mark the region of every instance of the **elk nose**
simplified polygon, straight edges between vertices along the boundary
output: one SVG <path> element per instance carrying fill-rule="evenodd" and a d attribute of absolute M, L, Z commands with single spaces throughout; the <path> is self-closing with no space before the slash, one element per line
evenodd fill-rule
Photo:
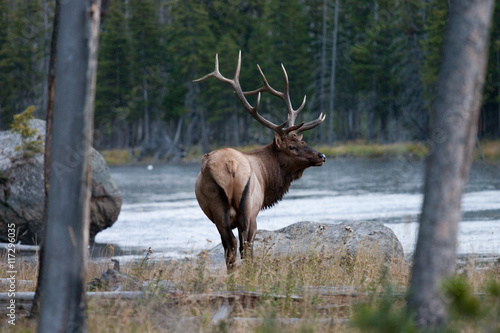
<path fill-rule="evenodd" d="M 320 159 L 322 159 L 324 163 L 326 160 L 326 156 L 324 154 L 320 153 L 318 155 Z"/>

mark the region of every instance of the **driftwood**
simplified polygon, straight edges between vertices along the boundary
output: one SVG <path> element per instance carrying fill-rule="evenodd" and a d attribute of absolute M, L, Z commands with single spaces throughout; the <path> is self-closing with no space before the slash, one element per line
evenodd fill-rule
<path fill-rule="evenodd" d="M 154 294 L 158 295 L 164 293 L 166 297 L 174 302 L 183 303 L 193 303 L 206 302 L 215 303 L 219 301 L 225 304 L 243 302 L 243 303 L 259 301 L 263 299 L 287 299 L 296 302 L 301 302 L 312 296 L 326 300 L 331 299 L 335 299 L 358 300 L 367 298 L 373 295 L 372 293 L 356 291 L 356 288 L 350 287 L 305 286 L 297 289 L 297 293 L 285 295 L 283 294 L 243 291 L 226 291 L 203 293 L 189 293 L 178 289 L 172 288 L 164 292 L 158 292 Z M 87 292 L 87 297 L 91 299 L 130 299 L 141 298 L 149 294 L 147 291 L 97 291 L 93 292 Z M 32 300 L 34 296 L 34 292 L 15 292 L 14 299 L 21 301 L 28 301 Z M 13 298 L 6 291 L 0 294 L 0 302 L 7 301 Z M 394 292 L 392 295 L 396 297 L 404 297 L 404 291 L 400 292 Z M 33 281 L 25 280 L 17 280 L 28 285 Z M 0 279 L 0 283 L 4 283 L 7 279 Z"/>
<path fill-rule="evenodd" d="M 18 243 L 19 244 L 15 244 L 15 249 L 19 251 L 33 251 L 35 252 L 40 250 L 40 246 L 36 245 L 25 245 Z M 5 250 L 9 249 L 9 243 L 0 242 L 0 249 L 5 249 Z"/>
<path fill-rule="evenodd" d="M 144 297 L 144 293 L 139 291 L 122 291 L 118 292 L 87 292 L 87 297 L 91 299 L 134 299 Z M 3 302 L 8 302 L 12 299 L 14 299 L 18 302 L 23 302 L 32 301 L 34 297 L 35 292 L 15 292 L 15 297 L 10 297 L 9 293 L 0 293 L 0 304 L 4 305 Z"/>

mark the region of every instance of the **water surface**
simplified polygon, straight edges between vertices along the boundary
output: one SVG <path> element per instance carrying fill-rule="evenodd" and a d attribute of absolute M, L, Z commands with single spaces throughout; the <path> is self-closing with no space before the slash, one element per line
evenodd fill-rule
<path fill-rule="evenodd" d="M 351 160 L 345 159 L 329 160 L 321 167 L 307 169 L 301 179 L 293 183 L 289 192 L 278 205 L 260 213 L 257 219 L 258 229 L 275 230 L 296 222 L 305 220 L 327 223 L 338 223 L 346 221 L 380 221 L 393 230 L 401 242 L 406 254 L 414 251 L 418 225 L 417 221 L 422 205 L 423 176 L 424 162 L 401 159 L 390 160 Z M 120 188 L 123 198 L 122 210 L 116 223 L 96 236 L 96 243 L 112 243 L 126 250 L 139 249 L 151 247 L 160 256 L 179 256 L 215 246 L 221 240 L 215 226 L 203 213 L 195 200 L 194 185 L 200 166 L 196 164 L 171 164 L 154 166 L 152 171 L 143 166 L 111 167 L 112 176 Z M 460 224 L 458 253 L 500 254 L 500 164 L 474 163 L 463 201 L 463 220 Z"/>

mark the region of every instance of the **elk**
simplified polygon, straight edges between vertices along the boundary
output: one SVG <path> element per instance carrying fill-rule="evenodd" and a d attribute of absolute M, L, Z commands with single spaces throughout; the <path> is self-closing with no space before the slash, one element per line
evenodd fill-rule
<path fill-rule="evenodd" d="M 270 144 L 248 153 L 243 153 L 231 148 L 222 148 L 203 155 L 201 170 L 195 183 L 195 193 L 199 204 L 204 213 L 216 226 L 220 234 L 225 253 L 226 269 L 231 270 L 235 264 L 238 243 L 231 229 L 238 228 L 241 258 L 253 257 L 253 242 L 257 227 L 256 219 L 259 212 L 274 205 L 287 193 L 292 182 L 300 178 L 307 167 L 320 166 L 326 161 L 325 155 L 307 146 L 300 133 L 318 126 L 324 121 L 326 115 L 320 114 L 318 118 L 312 121 L 295 125 L 296 116 L 303 108 L 306 101 L 305 96 L 300 107 L 294 111 L 290 98 L 288 75 L 282 63 L 285 82 L 284 92 L 280 92 L 271 87 L 259 65 L 257 65 L 264 86 L 252 91 L 244 92 L 239 84 L 239 77 L 241 66 L 241 52 L 240 50 L 234 79 L 225 78 L 219 71 L 218 55 L 216 55 L 214 71 L 193 82 L 197 82 L 213 77 L 230 85 L 245 108 L 259 123 L 275 132 L 274 139 Z M 288 113 L 287 120 L 281 124 L 277 125 L 260 115 L 258 110 L 262 91 L 280 98 L 284 101 Z M 252 106 L 245 98 L 249 95 L 257 95 L 256 105 Z"/>

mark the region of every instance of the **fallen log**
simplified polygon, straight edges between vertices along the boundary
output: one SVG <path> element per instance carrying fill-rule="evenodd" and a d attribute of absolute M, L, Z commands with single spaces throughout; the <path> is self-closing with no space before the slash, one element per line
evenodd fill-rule
<path fill-rule="evenodd" d="M 87 292 L 87 296 L 91 299 L 133 299 L 140 298 L 144 297 L 144 293 L 140 291 L 120 291 L 118 292 Z M 3 302 L 8 302 L 12 299 L 14 299 L 21 302 L 32 301 L 34 297 L 35 292 L 14 292 L 12 293 L 4 292 L 0 294 L 0 304 Z"/>

